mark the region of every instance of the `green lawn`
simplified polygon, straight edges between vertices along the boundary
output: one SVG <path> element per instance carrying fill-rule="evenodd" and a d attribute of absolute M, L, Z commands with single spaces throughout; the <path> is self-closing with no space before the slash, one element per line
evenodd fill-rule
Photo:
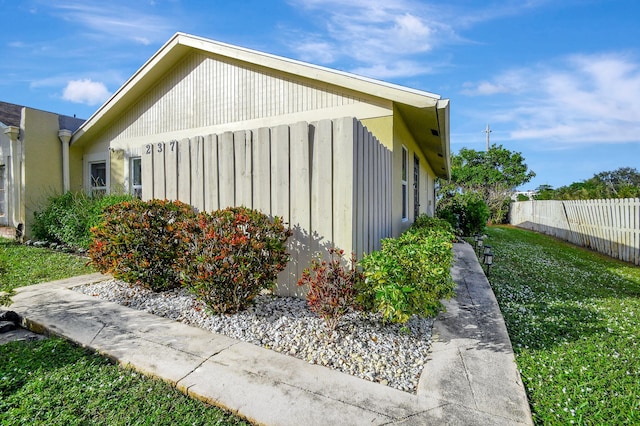
<path fill-rule="evenodd" d="M 0 346 L 0 424 L 5 425 L 231 425 L 244 425 L 248 424 L 230 414 L 188 397 L 162 381 L 147 378 L 131 370 L 119 368 L 97 354 L 88 352 L 61 339 L 52 338 L 28 343 L 13 342 Z"/>
<path fill-rule="evenodd" d="M 36 248 L 18 244 L 8 239 L 0 238 L 0 291 L 9 291 L 16 288 L 29 285 L 95 272 L 92 267 L 86 266 L 88 259 L 84 257 L 66 254 L 43 248 Z"/>
<path fill-rule="evenodd" d="M 489 278 L 503 313 L 532 409 L 535 423 L 540 424 L 640 424 L 640 268 L 571 245 L 546 236 L 523 230 L 505 227 L 491 227 L 487 233 L 496 258 Z"/>
<path fill-rule="evenodd" d="M 127 425 L 234 425 L 248 424 L 231 414 L 189 398 L 164 382 L 147 378 L 130 370 L 120 368 L 100 356 L 77 347 L 64 340 L 53 338 L 36 342 L 13 342 L 0 346 L 0 425 L 78 425 L 82 424 Z M 18 287 L 94 272 L 92 268 L 85 266 L 88 259 L 45 249 L 23 246 L 0 238 L 0 291 L 8 292 Z"/>

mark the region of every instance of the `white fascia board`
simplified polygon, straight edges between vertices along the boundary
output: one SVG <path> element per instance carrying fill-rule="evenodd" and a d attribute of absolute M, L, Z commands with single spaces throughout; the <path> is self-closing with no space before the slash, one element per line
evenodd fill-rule
<path fill-rule="evenodd" d="M 442 99 L 437 102 L 437 112 L 441 143 L 441 146 L 444 156 L 447 179 L 451 179 L 451 163 L 450 156 L 451 152 L 450 147 L 450 106 L 449 99 Z"/>

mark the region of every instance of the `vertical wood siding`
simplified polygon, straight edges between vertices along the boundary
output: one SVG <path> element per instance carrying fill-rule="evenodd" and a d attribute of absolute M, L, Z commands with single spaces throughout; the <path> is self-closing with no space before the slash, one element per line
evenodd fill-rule
<path fill-rule="evenodd" d="M 513 225 L 554 236 L 580 246 L 586 247 L 615 258 L 640 265 L 640 199 L 606 199 L 604 200 L 579 200 L 561 201 L 557 200 L 531 201 L 512 203 L 510 213 L 510 221 Z"/>
<path fill-rule="evenodd" d="M 345 118 L 312 123 L 302 122 L 270 128 L 265 128 L 150 144 L 143 148 L 142 199 L 176 199 L 190 204 L 199 210 L 214 210 L 231 206 L 244 206 L 260 210 L 271 216 L 281 216 L 291 227 L 294 233 L 287 247 L 293 258 L 278 280 L 278 294 L 301 296 L 304 291 L 295 285 L 316 252 L 326 255 L 327 248 L 335 246 L 360 256 L 380 248 L 380 239 L 391 236 L 391 153 L 357 119 Z"/>
<path fill-rule="evenodd" d="M 251 69 L 193 52 L 174 67 L 134 104 L 124 112 L 111 128 L 107 129 L 100 139 L 111 141 L 141 137 L 148 135 L 197 128 L 347 105 L 362 102 L 360 99 L 299 81 L 294 81 L 256 69 Z"/>

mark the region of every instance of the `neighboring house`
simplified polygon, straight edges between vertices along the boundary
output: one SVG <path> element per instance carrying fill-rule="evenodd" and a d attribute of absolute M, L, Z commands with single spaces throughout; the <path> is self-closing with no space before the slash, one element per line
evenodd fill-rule
<path fill-rule="evenodd" d="M 315 251 L 332 244 L 361 256 L 379 247 L 381 238 L 399 235 L 421 213 L 433 215 L 435 207 L 434 179 L 450 177 L 449 102 L 437 95 L 181 33 L 176 34 L 137 71 L 103 106 L 74 133 L 71 142 L 71 183 L 92 191 L 126 190 L 148 198 L 180 199 L 206 211 L 241 204 L 283 217 L 295 230 L 290 247 L 295 259 L 279 282 L 280 293 L 295 294 L 295 281 Z"/>
<path fill-rule="evenodd" d="M 33 219 L 33 213 L 42 207 L 50 195 L 62 193 L 63 189 L 69 189 L 68 175 L 66 181 L 62 170 L 69 170 L 62 163 L 68 160 L 68 144 L 72 134 L 84 120 L 43 111 L 0 101 L 0 225 L 3 235 L 12 236 L 18 227 L 23 234 L 29 234 Z"/>

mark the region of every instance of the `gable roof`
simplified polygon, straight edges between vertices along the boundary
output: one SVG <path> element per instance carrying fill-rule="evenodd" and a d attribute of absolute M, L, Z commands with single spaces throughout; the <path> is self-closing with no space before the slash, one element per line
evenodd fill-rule
<path fill-rule="evenodd" d="M 445 178 L 449 173 L 448 100 L 442 100 L 439 95 L 360 76 L 353 74 L 212 40 L 178 32 L 166 43 L 107 100 L 74 134 L 71 143 L 98 133 L 141 96 L 166 72 L 194 49 L 202 51 L 211 55 L 235 60 L 278 71 L 302 78 L 306 78 L 391 101 L 397 105 L 403 117 L 420 145 L 429 148 L 424 152 L 434 151 L 428 160 L 434 167 L 434 173 Z M 438 146 L 434 150 L 434 137 Z M 439 122 L 446 119 L 447 123 Z"/>

